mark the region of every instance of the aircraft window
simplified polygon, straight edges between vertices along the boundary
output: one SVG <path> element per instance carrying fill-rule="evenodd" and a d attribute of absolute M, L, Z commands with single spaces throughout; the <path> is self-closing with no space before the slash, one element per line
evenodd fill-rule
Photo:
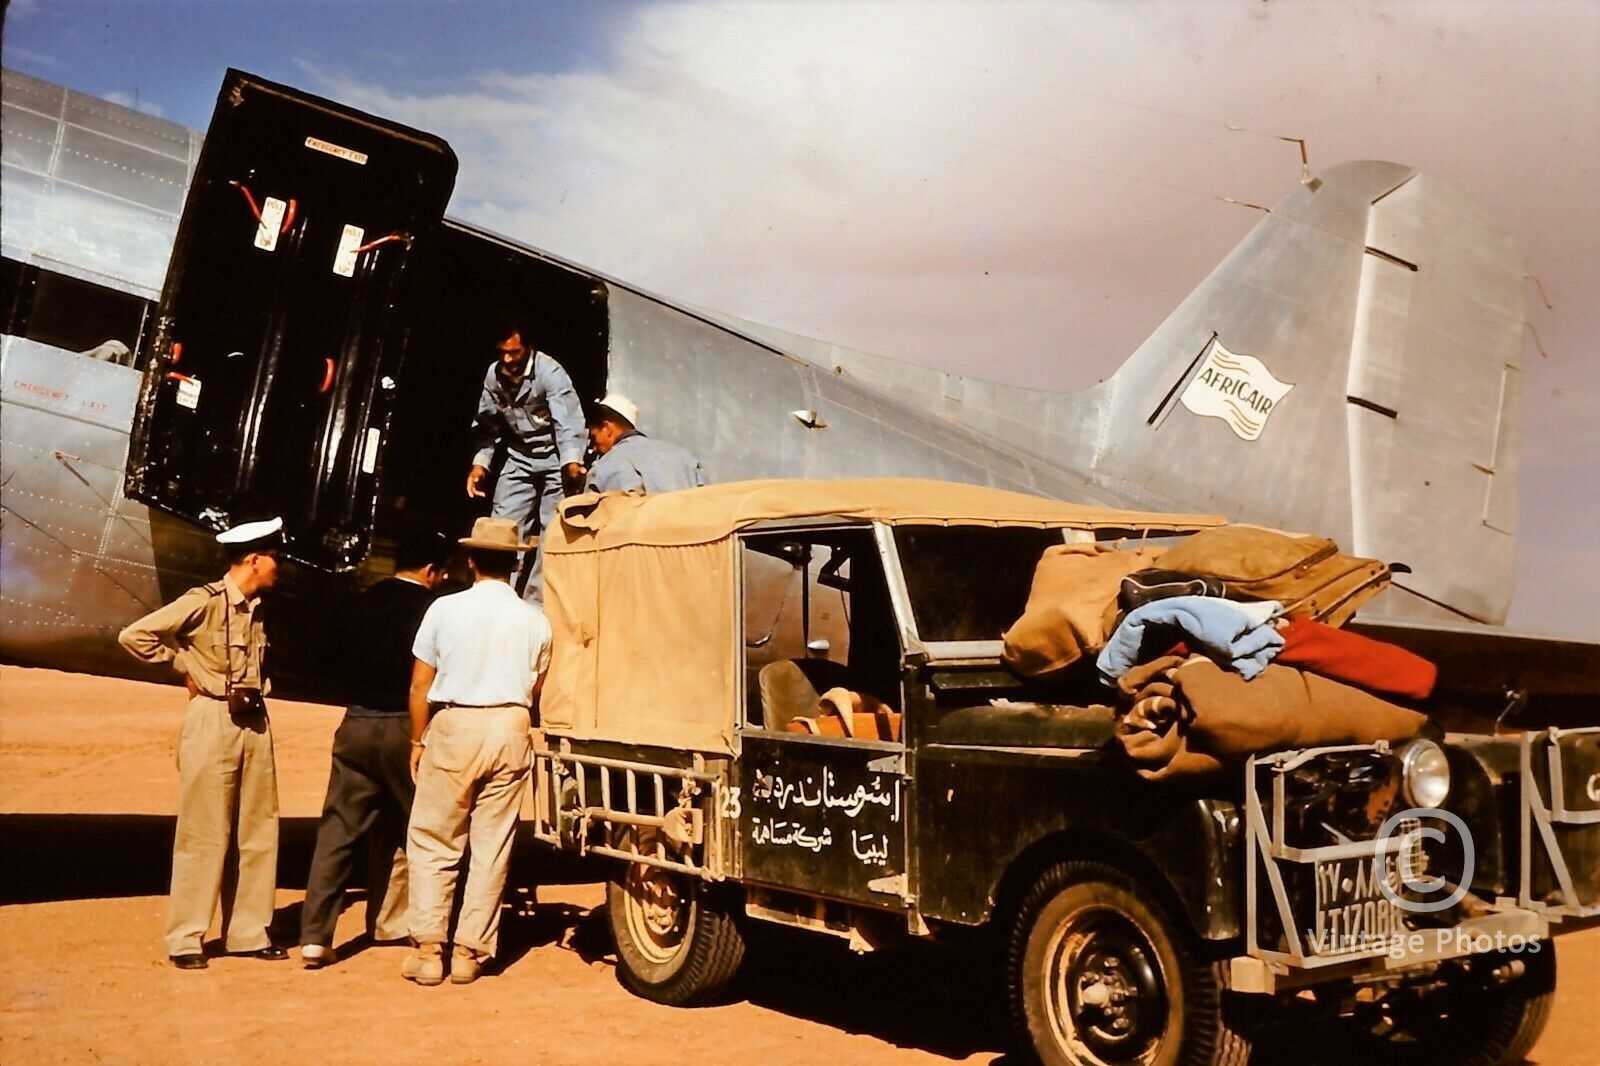
<path fill-rule="evenodd" d="M 1038 560 L 1047 547 L 1063 543 L 1063 530 L 1057 529 L 903 525 L 895 528 L 895 539 L 919 636 L 925 641 L 959 641 L 996 640 L 1022 615 Z"/>
<path fill-rule="evenodd" d="M 140 297 L 6 257 L 0 270 L 0 309 L 5 333 L 124 365 L 133 365 L 135 353 L 139 353 L 151 303 Z"/>

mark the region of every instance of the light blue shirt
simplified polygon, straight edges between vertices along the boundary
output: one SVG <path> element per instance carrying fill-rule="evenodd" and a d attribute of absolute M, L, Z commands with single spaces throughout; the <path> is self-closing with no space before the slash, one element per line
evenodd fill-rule
<path fill-rule="evenodd" d="M 1102 676 L 1114 682 L 1141 660 L 1146 629 L 1155 626 L 1170 626 L 1182 631 L 1193 652 L 1203 653 L 1249 680 L 1261 674 L 1284 645 L 1284 638 L 1272 623 L 1283 611 L 1283 604 L 1277 601 L 1241 603 L 1213 597 L 1181 596 L 1152 601 L 1134 609 L 1123 619 L 1096 661 Z"/>
<path fill-rule="evenodd" d="M 542 610 L 520 598 L 507 582 L 483 579 L 467 590 L 439 598 L 427 609 L 413 643 L 413 656 L 438 670 L 428 694 L 429 702 L 468 706 L 531 705 L 534 683 L 549 667 L 553 632 Z"/>
<path fill-rule="evenodd" d="M 579 397 L 566 371 L 551 356 L 535 351 L 525 374 L 514 390 L 499 376 L 497 363 L 488 367 L 471 431 L 475 453 L 472 465 L 489 467 L 498 443 L 507 447 L 507 466 L 546 472 L 571 463 L 581 463 L 587 440 L 585 422 Z"/>
<path fill-rule="evenodd" d="M 672 443 L 649 437 L 635 430 L 618 440 L 607 453 L 596 460 L 587 476 L 588 491 L 642 491 L 654 493 L 697 487 L 705 483 L 699 462 L 686 450 Z"/>

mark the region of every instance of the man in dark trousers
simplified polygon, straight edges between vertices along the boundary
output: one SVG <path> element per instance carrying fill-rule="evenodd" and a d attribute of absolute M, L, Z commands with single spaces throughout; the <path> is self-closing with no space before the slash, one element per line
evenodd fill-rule
<path fill-rule="evenodd" d="M 409 763 L 408 692 L 412 667 L 412 640 L 440 582 L 452 547 L 445 535 L 434 532 L 409 535 L 398 543 L 395 575 L 368 588 L 345 612 L 336 631 L 336 653 L 345 670 L 348 708 L 333 741 L 331 774 L 307 882 L 300 937 L 304 966 L 313 970 L 334 963 L 333 937 L 343 895 L 363 847 L 383 866 L 371 878 L 366 916 L 367 930 L 376 942 L 406 939 L 407 879 L 403 851 L 414 792 Z"/>

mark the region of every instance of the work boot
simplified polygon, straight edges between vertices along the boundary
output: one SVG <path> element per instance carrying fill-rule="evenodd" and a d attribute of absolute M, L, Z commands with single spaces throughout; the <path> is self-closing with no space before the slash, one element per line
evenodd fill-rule
<path fill-rule="evenodd" d="M 486 958 L 479 955 L 471 949 L 457 944 L 452 951 L 450 974 L 450 982 L 458 984 L 468 984 L 476 980 L 481 974 L 482 964 Z"/>
<path fill-rule="evenodd" d="M 402 964 L 402 976 L 422 986 L 433 986 L 441 984 L 444 978 L 444 969 L 442 945 L 438 943 L 418 944 L 416 949 L 409 954 Z"/>

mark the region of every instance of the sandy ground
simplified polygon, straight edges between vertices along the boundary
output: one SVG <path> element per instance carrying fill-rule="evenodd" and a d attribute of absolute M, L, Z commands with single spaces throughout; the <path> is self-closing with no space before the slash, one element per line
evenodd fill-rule
<path fill-rule="evenodd" d="M 1007 1036 L 989 996 L 959 964 L 920 948 L 856 958 L 834 940 L 773 931 L 756 940 L 735 1003 L 692 1011 L 660 1007 L 628 995 L 616 981 L 598 885 L 582 882 L 594 873 L 523 845 L 512 879 L 503 936 L 504 972 L 467 987 L 416 988 L 398 977 L 400 949 L 367 946 L 360 937 L 362 904 L 352 905 L 340 923 L 341 964 L 315 973 L 293 964 L 221 957 L 202 973 L 179 972 L 166 963 L 159 938 L 178 785 L 172 755 L 182 697 L 176 688 L 0 666 L 0 946 L 0 1060 L 9 1066 L 37 1062 L 470 1062 L 567 1063 L 666 1062 L 795 1064 L 1006 1063 Z M 292 944 L 338 708 L 277 702 L 273 711 L 284 825 L 276 935 Z M 1552 1021 L 1530 1061 L 1551 1066 L 1600 1062 L 1600 928 L 1561 938 L 1561 988 Z M 1342 1062 L 1326 1041 L 1310 1038 L 1255 1056 L 1260 1066 Z"/>

